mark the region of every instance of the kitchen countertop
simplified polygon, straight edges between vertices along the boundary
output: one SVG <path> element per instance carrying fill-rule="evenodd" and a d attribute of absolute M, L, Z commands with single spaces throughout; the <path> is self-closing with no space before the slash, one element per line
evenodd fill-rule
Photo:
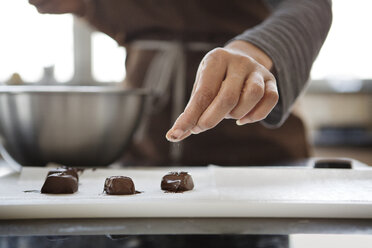
<path fill-rule="evenodd" d="M 39 219 L 17 220 L 0 220 L 0 236 L 47 236 L 92 235 L 114 234 L 119 235 L 135 235 L 172 234 L 201 234 L 205 235 L 210 234 L 216 235 L 223 234 L 282 234 L 282 235 L 295 234 L 372 234 L 372 219 L 329 219 L 307 218 L 114 218 L 98 218 L 94 219 Z"/>
<path fill-rule="evenodd" d="M 93 235 L 113 234 L 118 235 L 135 235 L 172 234 L 200 234 L 204 235 L 209 234 L 254 234 L 258 235 L 269 234 L 285 235 L 292 234 L 372 234 L 372 220 L 356 219 L 299 219 L 295 218 L 291 219 L 273 218 L 167 218 L 120 218 L 116 219 L 57 219 L 35 220 L 8 220 L 0 221 L 0 236 L 38 236 Z"/>

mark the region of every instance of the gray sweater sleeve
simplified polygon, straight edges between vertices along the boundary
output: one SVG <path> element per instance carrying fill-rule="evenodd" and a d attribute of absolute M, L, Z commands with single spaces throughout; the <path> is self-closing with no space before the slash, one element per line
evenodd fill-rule
<path fill-rule="evenodd" d="M 266 126 L 273 127 L 280 126 L 288 116 L 293 104 L 305 87 L 308 80 L 311 68 L 314 61 L 317 56 L 330 28 L 332 19 L 331 0 L 285 0 L 274 9 L 272 14 L 264 22 L 236 37 L 232 40 L 242 40 L 250 42 L 261 49 L 272 59 L 274 67 L 273 71 L 278 83 L 279 93 L 279 101 L 277 105 L 274 109 L 263 122 Z"/>

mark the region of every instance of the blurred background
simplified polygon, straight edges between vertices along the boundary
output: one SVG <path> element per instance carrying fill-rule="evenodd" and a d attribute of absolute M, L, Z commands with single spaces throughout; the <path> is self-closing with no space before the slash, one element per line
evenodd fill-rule
<path fill-rule="evenodd" d="M 326 41 L 313 67 L 311 74 L 311 83 L 304 97 L 300 99 L 295 108 L 301 112 L 305 119 L 309 130 L 309 135 L 312 141 L 314 156 L 330 156 L 354 158 L 371 165 L 372 161 L 372 56 L 372 32 L 365 29 L 367 23 L 372 23 L 372 16 L 369 12 L 372 8 L 372 1 L 364 0 L 353 0 L 353 10 L 350 9 L 350 2 L 346 0 L 333 1 L 334 16 L 332 28 Z M 91 30 L 87 25 L 71 15 L 40 15 L 33 6 L 24 1 L 0 1 L 0 69 L 0 84 L 9 81 L 22 81 L 28 83 L 56 82 L 60 83 L 89 82 L 94 81 L 104 83 L 121 82 L 125 77 L 125 49 L 118 46 L 116 42 L 104 34 Z"/>

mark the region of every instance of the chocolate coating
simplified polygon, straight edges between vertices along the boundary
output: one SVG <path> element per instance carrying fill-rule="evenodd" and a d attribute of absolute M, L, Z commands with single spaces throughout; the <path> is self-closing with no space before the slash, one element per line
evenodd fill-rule
<path fill-rule="evenodd" d="M 63 166 L 65 167 L 60 167 L 50 170 L 47 175 L 48 176 L 52 174 L 58 173 L 62 173 L 73 176 L 74 177 L 79 181 L 79 177 L 77 171 L 77 169 L 69 167 L 67 167 Z"/>
<path fill-rule="evenodd" d="M 104 192 L 106 192 L 106 194 L 113 195 L 127 195 L 134 194 L 136 193 L 134 184 L 131 178 L 123 176 L 112 176 L 108 178 L 106 178 L 104 186 Z"/>
<path fill-rule="evenodd" d="M 173 192 L 182 192 L 194 189 L 194 185 L 192 177 L 186 172 L 170 172 L 162 178 L 161 185 L 161 189 L 166 191 Z"/>
<path fill-rule="evenodd" d="M 41 193 L 58 194 L 71 194 L 77 191 L 78 189 L 78 182 L 76 177 L 69 175 L 64 172 L 60 173 L 55 173 L 48 176 L 47 177 L 42 187 L 41 192 Z"/>

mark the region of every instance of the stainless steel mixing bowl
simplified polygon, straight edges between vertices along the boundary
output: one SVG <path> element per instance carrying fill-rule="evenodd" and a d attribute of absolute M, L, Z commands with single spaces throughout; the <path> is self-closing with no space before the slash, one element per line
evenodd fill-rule
<path fill-rule="evenodd" d="M 117 86 L 52 86 L 0 86 L 0 135 L 2 146 L 2 153 L 3 157 L 9 156 L 22 166 L 42 166 L 49 162 L 54 162 L 69 166 L 105 166 L 113 162 L 121 156 L 138 125 L 143 109 L 145 97 L 149 94 L 146 90 L 141 89 L 131 90 L 125 90 Z"/>

